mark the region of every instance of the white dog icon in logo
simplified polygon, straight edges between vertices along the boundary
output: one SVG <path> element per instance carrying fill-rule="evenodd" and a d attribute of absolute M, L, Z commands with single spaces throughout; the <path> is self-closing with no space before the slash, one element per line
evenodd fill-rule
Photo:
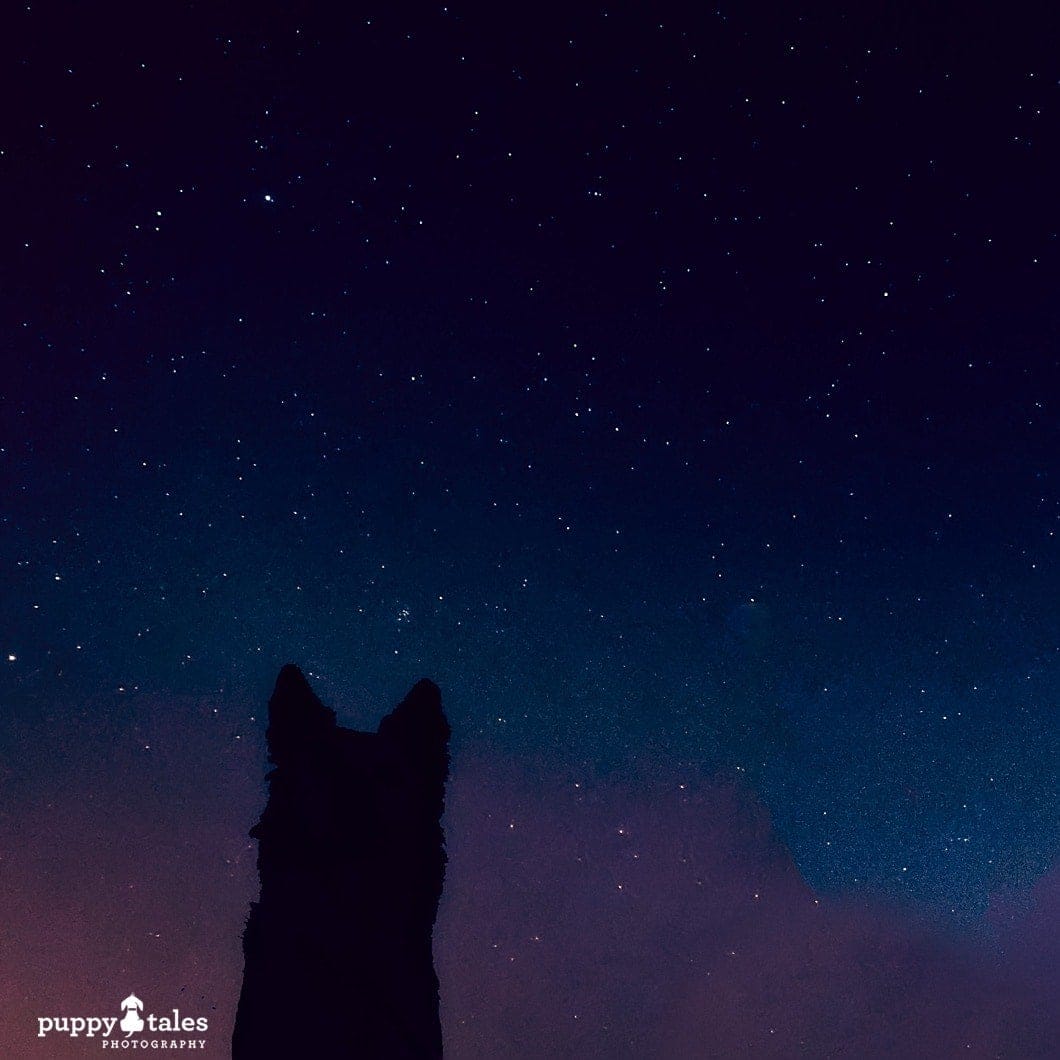
<path fill-rule="evenodd" d="M 143 1002 L 133 994 L 131 994 L 121 1002 L 121 1009 L 125 1014 L 120 1023 L 120 1028 L 126 1032 L 126 1037 L 131 1036 L 132 1033 L 142 1031 L 145 1023 L 138 1013 L 143 1010 Z"/>

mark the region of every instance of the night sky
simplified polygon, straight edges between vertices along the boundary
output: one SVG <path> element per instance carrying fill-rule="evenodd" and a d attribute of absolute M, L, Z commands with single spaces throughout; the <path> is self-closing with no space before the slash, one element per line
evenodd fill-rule
<path fill-rule="evenodd" d="M 454 730 L 447 887 L 435 940 L 450 1057 L 1047 1056 L 1057 1031 L 1060 450 L 1058 71 L 1054 27 L 999 5 L 488 5 L 56 4 L 12 4 L 2 18 L 0 335 L 0 1049 L 6 1056 L 82 1056 L 99 1046 L 34 1038 L 38 1015 L 113 1012 L 125 994 L 211 1016 L 210 1055 L 224 1056 L 241 977 L 240 932 L 257 884 L 249 830 L 264 803 L 264 707 L 280 665 L 297 662 L 343 725 L 372 728 L 421 675 L 437 680 Z"/>

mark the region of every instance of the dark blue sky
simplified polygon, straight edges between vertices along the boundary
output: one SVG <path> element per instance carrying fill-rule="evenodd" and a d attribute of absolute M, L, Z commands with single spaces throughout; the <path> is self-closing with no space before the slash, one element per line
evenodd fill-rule
<path fill-rule="evenodd" d="M 9 814 L 49 783 L 34 733 L 91 703 L 95 737 L 124 740 L 138 700 L 222 694 L 233 737 L 260 740 L 260 710 L 279 664 L 299 662 L 347 723 L 368 725 L 422 673 L 443 686 L 458 759 L 462 749 L 621 781 L 636 801 L 660 774 L 734 775 L 764 802 L 806 882 L 821 894 L 873 895 L 973 926 L 992 894 L 1027 890 L 1056 859 L 1058 631 L 1057 69 L 1046 26 L 965 5 L 860 5 L 847 11 L 775 5 L 482 9 L 477 6 L 173 5 L 138 12 L 40 3 L 8 12 L 4 37 L 2 326 L 1 682 L 10 713 L 2 754 L 34 762 L 33 778 L 10 772 Z M 180 736 L 189 767 L 213 738 L 191 726 Z"/>

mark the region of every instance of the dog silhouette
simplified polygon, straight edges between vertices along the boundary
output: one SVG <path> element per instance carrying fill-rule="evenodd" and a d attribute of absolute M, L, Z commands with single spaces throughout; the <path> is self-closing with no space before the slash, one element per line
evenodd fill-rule
<path fill-rule="evenodd" d="M 132 1033 L 142 1031 L 145 1023 L 138 1013 L 143 1010 L 143 1002 L 132 993 L 122 1001 L 121 1006 L 124 1015 L 119 1025 L 126 1033 L 128 1038 Z"/>
<path fill-rule="evenodd" d="M 444 878 L 446 858 L 441 820 L 449 762 L 449 730 L 437 686 L 421 679 L 372 734 L 338 727 L 334 712 L 320 702 L 297 666 L 282 668 L 268 707 L 269 797 L 260 822 L 249 832 L 259 843 L 260 899 L 252 904 L 243 939 L 244 976 L 233 1036 L 234 1060 L 266 1060 L 271 1056 L 356 1057 L 368 1060 L 425 1060 L 442 1056 L 438 982 L 433 963 L 432 934 Z"/>

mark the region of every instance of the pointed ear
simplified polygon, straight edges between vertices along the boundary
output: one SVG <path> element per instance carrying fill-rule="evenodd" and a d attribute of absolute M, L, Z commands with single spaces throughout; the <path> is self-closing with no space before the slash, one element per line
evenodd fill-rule
<path fill-rule="evenodd" d="M 439 688 L 434 682 L 427 678 L 422 678 L 412 687 L 402 704 L 413 704 L 415 709 L 423 713 L 432 712 L 441 712 L 441 693 Z"/>
<path fill-rule="evenodd" d="M 440 690 L 431 680 L 422 679 L 416 683 L 402 702 L 380 722 L 378 731 L 380 735 L 399 743 L 423 761 L 423 765 L 443 780 L 448 774 L 448 743 L 451 731 L 442 707 Z"/>
<path fill-rule="evenodd" d="M 279 765 L 291 755 L 310 745 L 322 735 L 335 727 L 335 713 L 323 705 L 313 692 L 301 670 L 289 663 L 280 670 L 269 705 L 269 725 L 266 733 L 270 760 Z"/>

